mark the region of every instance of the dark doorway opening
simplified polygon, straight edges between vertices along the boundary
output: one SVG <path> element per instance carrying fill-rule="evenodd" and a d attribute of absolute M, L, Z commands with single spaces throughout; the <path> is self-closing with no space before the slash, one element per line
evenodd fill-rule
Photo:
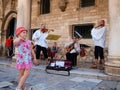
<path fill-rule="evenodd" d="M 12 36 L 11 38 L 13 39 L 15 31 L 16 25 L 16 18 L 12 18 L 9 23 L 6 31 L 6 38 L 9 38 L 7 37 Z M 13 40 L 12 43 L 10 51 L 10 56 L 14 55 L 13 54 L 14 49 Z M 8 51 L 7 52 L 8 54 Z"/>
<path fill-rule="evenodd" d="M 14 19 L 10 19 L 12 20 L 9 22 L 6 34 L 6 37 L 9 37 L 10 35 L 14 36 L 14 32 L 16 27 L 16 18 L 12 18 Z"/>

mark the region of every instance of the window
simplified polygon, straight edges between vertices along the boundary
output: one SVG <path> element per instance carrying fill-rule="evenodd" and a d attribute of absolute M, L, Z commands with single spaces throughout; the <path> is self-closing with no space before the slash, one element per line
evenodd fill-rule
<path fill-rule="evenodd" d="M 81 0 L 81 5 L 80 3 L 81 7 L 85 7 L 94 6 L 95 4 L 95 0 Z"/>
<path fill-rule="evenodd" d="M 40 6 L 40 10 L 41 14 L 45 14 L 50 13 L 50 0 L 41 0 Z"/>
<path fill-rule="evenodd" d="M 73 33 L 72 37 L 78 37 L 79 39 L 80 35 L 84 38 L 87 39 L 93 38 L 91 36 L 91 29 L 93 28 L 93 24 L 82 24 L 78 25 L 74 25 L 73 24 L 72 29 L 73 27 L 72 32 Z"/>

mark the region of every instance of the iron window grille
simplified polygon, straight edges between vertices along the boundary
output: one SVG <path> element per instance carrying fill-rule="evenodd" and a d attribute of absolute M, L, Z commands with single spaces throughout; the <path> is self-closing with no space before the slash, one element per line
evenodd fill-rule
<path fill-rule="evenodd" d="M 87 39 L 91 39 L 92 38 L 91 33 L 91 29 L 92 29 L 94 24 L 80 24 L 78 25 L 72 25 L 72 37 L 76 37 L 79 38 L 81 37 L 79 35 L 81 35 L 83 37 L 81 38 Z M 79 34 L 78 36 L 78 32 Z M 77 33 L 76 34 L 76 32 L 77 32 Z"/>

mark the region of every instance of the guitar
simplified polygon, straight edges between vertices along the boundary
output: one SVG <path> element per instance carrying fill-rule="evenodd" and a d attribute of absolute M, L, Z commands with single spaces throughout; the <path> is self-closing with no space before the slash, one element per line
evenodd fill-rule
<path fill-rule="evenodd" d="M 65 49 L 66 53 L 70 52 L 73 48 L 74 50 L 74 46 L 75 42 L 71 43 L 69 46 L 65 47 Z"/>

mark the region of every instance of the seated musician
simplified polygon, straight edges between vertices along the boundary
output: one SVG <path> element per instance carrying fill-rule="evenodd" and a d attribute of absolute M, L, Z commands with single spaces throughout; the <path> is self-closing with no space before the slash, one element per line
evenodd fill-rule
<path fill-rule="evenodd" d="M 72 62 L 72 66 L 75 67 L 77 66 L 77 57 L 80 52 L 80 44 L 78 43 L 79 39 L 75 37 L 74 37 L 72 42 L 66 43 L 65 46 L 66 55 L 66 59 L 71 61 Z"/>

